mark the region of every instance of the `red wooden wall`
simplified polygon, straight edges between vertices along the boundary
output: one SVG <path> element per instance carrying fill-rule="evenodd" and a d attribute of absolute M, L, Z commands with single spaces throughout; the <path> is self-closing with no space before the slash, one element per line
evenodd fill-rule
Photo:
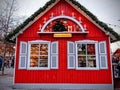
<path fill-rule="evenodd" d="M 76 10 L 63 0 L 60 0 L 60 2 L 45 14 L 33 24 L 24 31 L 23 34 L 19 35 L 17 41 L 16 59 L 15 76 L 15 83 L 70 83 L 93 84 L 111 84 L 112 82 L 111 70 L 110 53 L 110 48 L 109 37 L 105 35 L 105 33 L 83 16 L 83 15 L 76 11 Z M 109 66 L 107 70 L 68 70 L 67 67 L 67 41 L 77 41 L 80 40 L 92 40 L 101 41 L 105 41 L 107 42 L 107 46 L 108 62 Z M 43 40 L 54 41 L 58 41 L 59 43 L 59 69 L 55 70 L 20 70 L 18 69 L 19 55 L 20 41 L 27 41 L 25 42 L 32 41 L 33 40 Z M 46 34 L 40 35 L 37 33 L 39 30 L 39 26 L 41 23 L 42 25 L 45 17 L 48 20 L 52 12 L 54 13 L 54 17 L 55 16 L 61 15 L 61 11 L 63 10 L 65 15 L 71 16 L 72 14 L 72 12 L 74 12 L 76 17 L 77 18 L 81 17 L 82 19 L 82 25 L 86 24 L 87 28 L 87 29 L 89 32 L 89 34 L 73 34 L 73 37 L 71 38 L 62 38 L 56 39 L 58 38 L 53 38 L 53 35 L 51 34 Z"/>

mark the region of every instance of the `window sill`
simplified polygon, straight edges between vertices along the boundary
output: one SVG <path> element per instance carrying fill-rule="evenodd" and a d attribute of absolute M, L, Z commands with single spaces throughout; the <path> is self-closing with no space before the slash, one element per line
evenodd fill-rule
<path fill-rule="evenodd" d="M 28 67 L 27 70 L 50 70 L 50 68 L 32 68 Z"/>
<path fill-rule="evenodd" d="M 77 67 L 76 70 L 99 70 L 99 68 L 87 68 L 89 67 L 85 68 L 80 67 L 82 68 Z"/>

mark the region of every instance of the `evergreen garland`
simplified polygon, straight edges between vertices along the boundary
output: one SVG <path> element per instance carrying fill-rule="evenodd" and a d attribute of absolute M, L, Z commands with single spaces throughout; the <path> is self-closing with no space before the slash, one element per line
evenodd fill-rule
<path fill-rule="evenodd" d="M 40 7 L 38 11 L 37 11 L 28 18 L 21 24 L 13 31 L 8 34 L 6 38 L 7 41 L 11 42 L 15 42 L 15 40 L 11 40 L 11 38 L 15 36 L 16 34 L 20 32 L 20 30 L 24 28 L 25 26 L 29 24 L 29 22 L 33 21 L 35 18 L 36 17 L 41 13 L 46 10 L 49 6 L 49 5 L 53 4 L 56 0 L 51 0 L 49 1 L 45 4 L 46 5 L 41 8 Z"/>
<path fill-rule="evenodd" d="M 120 36 L 114 31 L 113 30 L 112 28 L 108 27 L 108 25 L 103 22 L 102 23 L 99 19 L 98 21 L 98 18 L 89 11 L 83 6 L 78 2 L 75 0 L 69 0 L 75 5 L 79 7 L 77 8 L 79 8 L 83 11 L 94 21 L 99 25 L 105 29 L 105 30 L 109 32 L 117 38 L 116 42 L 117 41 L 120 40 Z"/>
<path fill-rule="evenodd" d="M 63 23 L 58 20 L 57 20 L 55 24 L 55 26 L 54 24 L 52 28 L 54 32 L 58 32 L 67 31 L 67 30 L 63 24 Z"/>
<path fill-rule="evenodd" d="M 18 33 L 19 33 L 21 29 L 22 29 L 27 25 L 28 25 L 30 21 L 33 21 L 35 17 L 36 17 L 41 13 L 46 10 L 49 6 L 50 5 L 56 1 L 57 0 L 51 0 L 44 5 L 46 6 L 44 6 L 37 11 L 27 19 L 13 31 L 9 33 L 9 34 L 6 38 L 7 41 L 12 41 L 10 39 Z M 79 7 L 77 8 L 79 8 L 83 11 L 93 20 L 99 25 L 105 29 L 107 31 L 114 35 L 117 39 L 118 40 L 120 40 L 120 36 L 114 31 L 113 30 L 113 29 L 109 27 L 104 23 L 98 20 L 99 19 L 95 16 L 83 6 L 78 2 L 75 0 L 68 0 L 70 1 L 75 5 Z"/>

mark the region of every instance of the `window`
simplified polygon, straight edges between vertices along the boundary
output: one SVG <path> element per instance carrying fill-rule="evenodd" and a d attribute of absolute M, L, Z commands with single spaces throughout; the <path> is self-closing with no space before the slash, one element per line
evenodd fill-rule
<path fill-rule="evenodd" d="M 40 41 L 29 41 L 31 42 L 26 43 L 28 42 L 21 42 L 20 47 L 20 54 L 19 65 L 20 69 L 28 69 L 37 70 L 35 69 L 42 70 L 57 69 L 58 69 L 58 42 L 41 41 Z M 28 47 L 27 45 L 28 43 Z M 27 48 L 29 49 L 26 49 Z"/>
<path fill-rule="evenodd" d="M 108 68 L 107 61 L 106 46 L 106 42 L 104 41 L 99 42 L 91 40 L 82 40 L 84 41 L 79 41 L 73 42 L 69 41 L 68 44 L 68 69 L 79 69 L 77 70 L 81 69 L 85 70 L 86 68 L 86 70 L 91 69 L 89 70 L 94 69 L 92 70 L 97 69 L 106 69 Z"/>
<path fill-rule="evenodd" d="M 86 41 L 82 42 L 76 42 L 76 63 L 77 69 L 84 68 L 88 68 L 88 69 L 92 68 L 96 68 L 97 70 L 98 66 L 98 61 L 97 56 L 98 58 L 97 52 L 98 52 L 96 48 L 97 46 L 97 42 L 93 41 L 92 42 L 90 41 Z"/>
<path fill-rule="evenodd" d="M 42 43 L 38 44 L 31 44 L 30 47 L 30 67 L 43 67 L 47 68 L 48 66 L 48 61 L 49 63 L 48 58 L 49 60 L 48 56 L 49 58 L 48 52 L 49 44 L 47 43 Z"/>
<path fill-rule="evenodd" d="M 85 67 L 88 68 L 97 68 L 97 64 L 96 51 L 97 53 L 96 48 L 95 50 L 96 44 L 94 43 L 76 43 L 77 50 L 76 51 L 77 54 L 76 55 L 77 65 L 75 65 L 79 68 Z"/>

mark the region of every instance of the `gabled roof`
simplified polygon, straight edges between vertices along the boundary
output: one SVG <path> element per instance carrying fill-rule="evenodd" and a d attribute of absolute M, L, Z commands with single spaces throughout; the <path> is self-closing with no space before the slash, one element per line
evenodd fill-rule
<path fill-rule="evenodd" d="M 55 6 L 53 5 L 57 4 L 57 2 L 61 1 L 59 0 L 51 0 L 44 5 L 46 6 L 44 6 L 37 11 L 28 18 L 20 25 L 14 30 L 7 35 L 6 40 L 9 41 L 15 41 L 15 38 L 19 35 L 21 31 L 25 30 L 28 26 L 35 22 L 38 18 L 35 18 L 39 16 L 39 17 L 43 15 L 44 13 L 50 9 L 50 7 Z M 77 10 L 82 11 L 83 11 L 84 15 L 86 15 L 87 18 L 88 16 L 90 20 L 96 25 L 101 28 L 104 32 L 109 33 L 111 40 L 111 42 L 119 41 L 120 40 L 120 36 L 114 31 L 113 30 L 113 29 L 107 26 L 108 25 L 102 22 L 103 21 L 97 20 L 99 19 L 88 10 L 78 2 L 75 0 L 64 0 L 73 6 L 75 8 L 77 8 Z"/>
<path fill-rule="evenodd" d="M 118 48 L 113 54 L 113 56 L 120 56 L 120 48 Z"/>

